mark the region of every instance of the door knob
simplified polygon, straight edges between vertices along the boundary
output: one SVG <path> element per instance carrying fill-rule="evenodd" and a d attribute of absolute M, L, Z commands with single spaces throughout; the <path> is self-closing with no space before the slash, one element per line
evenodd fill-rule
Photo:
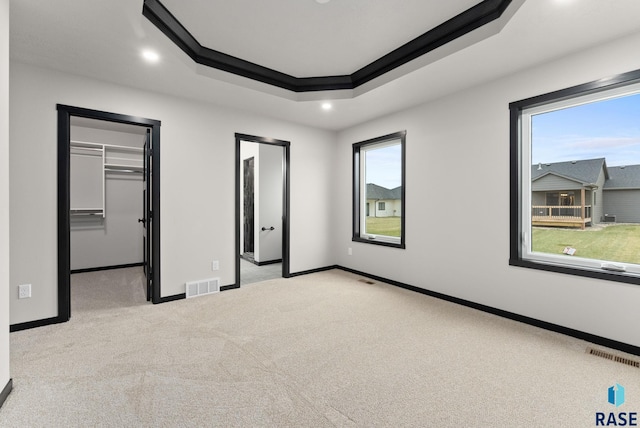
<path fill-rule="evenodd" d="M 262 227 L 261 231 L 262 229 L 262 231 L 271 230 L 271 231 L 275 229 L 272 225 L 270 228 Z"/>

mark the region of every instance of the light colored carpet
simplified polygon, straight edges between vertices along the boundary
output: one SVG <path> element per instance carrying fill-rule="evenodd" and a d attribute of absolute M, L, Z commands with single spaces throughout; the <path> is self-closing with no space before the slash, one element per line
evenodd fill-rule
<path fill-rule="evenodd" d="M 595 412 L 640 411 L 640 369 L 585 354 L 588 343 L 381 283 L 365 284 L 352 274 L 336 270 L 289 279 L 277 279 L 226 292 L 158 305 L 74 300 L 71 322 L 11 334 L 11 371 L 15 389 L 0 410 L 0 426 L 7 427 L 397 427 L 583 427 L 595 426 Z M 626 388 L 627 402 L 618 409 L 607 403 L 607 389 L 617 382 Z M 126 271 L 112 281 L 122 287 L 143 287 L 140 271 Z M 73 278 L 73 298 L 81 296 L 77 288 L 90 286 L 90 282 L 106 285 L 99 275 Z"/>

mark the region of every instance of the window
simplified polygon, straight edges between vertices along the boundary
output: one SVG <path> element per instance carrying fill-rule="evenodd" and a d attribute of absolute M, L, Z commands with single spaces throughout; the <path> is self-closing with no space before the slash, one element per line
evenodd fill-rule
<path fill-rule="evenodd" d="M 406 130 L 392 134 L 353 144 L 353 241 L 363 242 L 401 248 L 405 248 L 405 148 Z"/>
<path fill-rule="evenodd" d="M 640 70 L 520 101 L 511 103 L 511 142 L 510 265 L 525 267 L 631 283 L 640 284 L 640 125 Z"/>

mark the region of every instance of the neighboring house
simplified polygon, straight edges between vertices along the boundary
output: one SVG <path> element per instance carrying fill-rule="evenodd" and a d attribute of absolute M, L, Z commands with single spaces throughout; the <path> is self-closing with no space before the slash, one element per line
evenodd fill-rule
<path fill-rule="evenodd" d="M 605 158 L 532 165 L 531 177 L 532 183 L 532 225 L 545 226 L 555 226 L 584 227 L 591 224 L 603 222 L 619 222 L 640 223 L 640 165 L 608 167 Z"/>
<path fill-rule="evenodd" d="M 367 200 L 366 209 L 366 217 L 397 217 L 401 216 L 401 194 L 402 187 L 400 186 L 393 189 L 389 189 L 372 183 L 367 183 L 366 196 Z"/>
<path fill-rule="evenodd" d="M 624 223 L 640 223 L 640 165 L 628 165 L 630 166 L 608 167 L 609 179 L 604 183 L 603 202 L 605 216 L 617 222 Z"/>

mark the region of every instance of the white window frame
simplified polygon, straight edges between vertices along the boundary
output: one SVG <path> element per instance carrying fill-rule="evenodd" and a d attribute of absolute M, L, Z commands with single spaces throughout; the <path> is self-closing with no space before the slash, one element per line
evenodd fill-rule
<path fill-rule="evenodd" d="M 531 250 L 531 211 L 532 203 L 531 164 L 531 123 L 532 117 L 538 114 L 622 96 L 640 93 L 640 70 L 620 75 L 516 102 L 510 104 L 511 118 L 511 225 L 511 242 L 509 262 L 511 265 L 636 284 L 640 284 L 640 264 L 636 264 L 613 261 L 582 258 L 578 256 L 570 256 L 535 252 Z"/>
<path fill-rule="evenodd" d="M 352 241 L 402 248 L 406 248 L 405 243 L 405 161 L 406 130 L 372 139 L 353 144 L 353 230 Z M 365 232 L 366 218 L 366 170 L 365 155 L 368 150 L 374 150 L 397 145 L 401 145 L 401 217 L 401 236 L 399 237 L 372 234 Z M 375 213 L 378 209 L 378 200 L 372 206 Z"/>

